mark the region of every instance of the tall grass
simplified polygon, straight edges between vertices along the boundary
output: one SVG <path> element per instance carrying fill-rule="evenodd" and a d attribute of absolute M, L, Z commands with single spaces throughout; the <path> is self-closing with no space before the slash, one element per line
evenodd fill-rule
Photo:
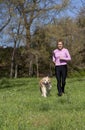
<path fill-rule="evenodd" d="M 56 79 L 54 78 L 52 78 L 52 86 L 53 86 L 50 97 L 45 98 L 41 97 L 41 95 L 39 89 L 39 83 L 38 85 L 39 80 L 35 78 L 31 78 L 11 79 L 7 79 L 5 78 L 0 80 L 0 130 L 85 130 L 85 83 L 85 77 L 83 78 L 75 78 L 67 79 L 66 90 L 66 94 L 61 97 L 58 97 L 57 94 Z"/>

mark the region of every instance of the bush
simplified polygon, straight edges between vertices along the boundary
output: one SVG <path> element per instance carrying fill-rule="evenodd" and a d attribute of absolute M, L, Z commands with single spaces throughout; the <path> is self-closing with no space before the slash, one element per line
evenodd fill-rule
<path fill-rule="evenodd" d="M 80 77 L 85 76 L 85 69 L 78 69 L 77 67 L 77 70 L 72 70 L 69 72 L 68 73 L 68 77 Z"/>
<path fill-rule="evenodd" d="M 2 78 L 0 81 L 0 88 L 7 88 L 11 86 L 9 81 L 10 80 L 6 78 Z"/>

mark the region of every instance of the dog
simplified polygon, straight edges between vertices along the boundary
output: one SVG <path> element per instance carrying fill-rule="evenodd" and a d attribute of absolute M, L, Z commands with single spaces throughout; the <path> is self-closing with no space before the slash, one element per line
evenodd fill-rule
<path fill-rule="evenodd" d="M 51 79 L 47 76 L 45 77 L 43 77 L 40 81 L 39 83 L 41 95 L 44 97 L 47 97 L 50 93 L 52 87 L 51 83 Z"/>

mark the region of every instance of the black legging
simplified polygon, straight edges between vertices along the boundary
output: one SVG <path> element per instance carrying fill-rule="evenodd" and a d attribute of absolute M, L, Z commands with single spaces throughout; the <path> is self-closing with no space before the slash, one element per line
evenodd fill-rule
<path fill-rule="evenodd" d="M 66 83 L 67 71 L 67 65 L 62 65 L 60 66 L 55 66 L 55 73 L 57 81 L 57 86 L 58 92 L 60 95 L 63 91 L 64 94 L 65 85 Z"/>

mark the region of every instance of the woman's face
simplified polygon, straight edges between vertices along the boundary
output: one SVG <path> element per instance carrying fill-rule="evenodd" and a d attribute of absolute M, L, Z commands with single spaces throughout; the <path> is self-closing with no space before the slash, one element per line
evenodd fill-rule
<path fill-rule="evenodd" d="M 57 46 L 60 51 L 63 47 L 63 43 L 62 42 L 58 42 Z"/>

